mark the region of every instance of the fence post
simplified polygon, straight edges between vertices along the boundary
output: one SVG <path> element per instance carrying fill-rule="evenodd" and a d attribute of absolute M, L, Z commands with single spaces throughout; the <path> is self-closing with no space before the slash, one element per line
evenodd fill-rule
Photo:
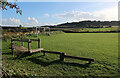
<path fill-rule="evenodd" d="M 91 61 L 89 61 L 88 64 L 91 64 Z"/>
<path fill-rule="evenodd" d="M 61 53 L 60 56 L 60 61 L 64 61 L 64 55 L 67 55 L 65 53 Z"/>
<path fill-rule="evenodd" d="M 46 55 L 45 51 L 44 53 L 43 51 L 44 57 Z"/>
<path fill-rule="evenodd" d="M 28 52 L 30 52 L 31 47 L 30 42 L 31 44 L 30 38 L 28 41 Z"/>
<path fill-rule="evenodd" d="M 38 48 L 41 48 L 41 41 L 38 37 Z"/>
<path fill-rule="evenodd" d="M 38 38 L 38 48 L 41 48 L 41 40 L 42 39 Z M 39 50 L 38 52 L 40 52 Z"/>
<path fill-rule="evenodd" d="M 22 45 L 24 48 L 24 42 L 22 40 Z M 23 38 L 20 39 L 23 40 Z"/>

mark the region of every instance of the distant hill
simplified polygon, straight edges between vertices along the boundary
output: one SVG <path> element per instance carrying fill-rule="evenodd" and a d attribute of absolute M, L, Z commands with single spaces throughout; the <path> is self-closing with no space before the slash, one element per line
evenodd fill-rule
<path fill-rule="evenodd" d="M 61 24 L 54 26 L 42 26 L 44 27 L 57 28 L 101 28 L 105 27 L 118 26 L 118 23 L 120 23 L 120 21 L 88 21 L 90 20 L 86 21 L 75 22 L 67 23 L 69 22 Z"/>

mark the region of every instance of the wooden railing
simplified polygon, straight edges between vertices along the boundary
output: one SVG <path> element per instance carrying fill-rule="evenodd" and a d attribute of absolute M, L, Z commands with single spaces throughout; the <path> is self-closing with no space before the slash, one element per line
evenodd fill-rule
<path fill-rule="evenodd" d="M 22 43 L 23 48 L 24 46 L 24 42 L 28 42 L 28 52 L 32 53 L 33 52 L 37 52 L 35 51 L 39 52 L 40 52 L 40 51 L 44 53 L 45 56 L 46 54 L 46 53 L 59 54 L 60 56 L 60 61 L 64 61 L 65 58 L 72 58 L 86 61 L 89 61 L 89 63 L 93 62 L 95 60 L 91 58 L 78 57 L 74 56 L 66 55 L 66 53 L 62 52 L 46 51 L 39 47 L 41 47 L 41 40 L 39 39 L 20 39 L 22 40 L 16 39 L 11 39 L 11 45 L 12 53 L 14 48 L 13 45 L 13 41 L 21 41 Z M 38 49 L 32 50 L 31 49 L 31 44 L 29 44 L 33 41 L 38 41 Z"/>
<path fill-rule="evenodd" d="M 31 53 L 36 51 L 40 52 L 43 48 L 41 48 L 41 41 L 38 37 L 38 39 L 11 39 L 11 49 L 13 54 L 14 47 L 15 48 L 13 44 L 14 41 L 18 41 L 22 42 L 21 45 L 22 49 L 24 46 L 24 42 L 27 42 L 28 44 L 28 49 L 25 51 L 23 52 L 30 52 Z M 38 49 L 31 50 L 31 42 L 34 41 L 38 41 Z M 20 47 L 19 45 L 18 49 Z"/>
<path fill-rule="evenodd" d="M 59 54 L 60 56 L 60 61 L 64 61 L 65 58 L 72 58 L 81 60 L 88 61 L 89 61 L 89 63 L 93 62 L 95 60 L 91 58 L 78 57 L 74 56 L 66 55 L 67 54 L 63 52 L 59 52 L 49 51 L 42 50 L 41 52 L 45 53 L 44 54 L 45 56 L 47 52 L 48 53 Z"/>

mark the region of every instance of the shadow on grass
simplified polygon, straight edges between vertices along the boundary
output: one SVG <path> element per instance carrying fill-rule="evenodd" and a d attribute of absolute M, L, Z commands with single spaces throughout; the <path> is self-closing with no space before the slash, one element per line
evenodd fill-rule
<path fill-rule="evenodd" d="M 32 56 L 34 54 L 26 53 L 28 52 L 25 53 L 17 54 L 15 58 L 14 57 L 14 61 L 16 59 L 21 59 L 25 57 Z"/>
<path fill-rule="evenodd" d="M 50 62 L 39 59 L 37 58 L 41 58 L 45 56 L 43 55 L 40 56 L 32 57 L 26 59 L 36 64 L 38 64 L 45 67 L 53 64 L 58 64 L 71 66 L 75 66 L 83 68 L 85 68 L 89 67 L 90 64 L 88 63 L 83 64 L 75 63 L 74 63 L 62 61 L 58 60 L 60 59 L 56 60 Z M 17 57 L 13 58 L 13 60 L 20 59 L 24 58 L 25 57 L 31 56 L 37 53 L 31 53 L 33 54 L 28 53 L 24 53 L 19 56 L 15 56 Z M 10 52 L 10 54 L 11 54 L 11 53 Z M 47 58 L 47 60 L 48 60 L 48 59 Z"/>
<path fill-rule="evenodd" d="M 21 59 L 26 57 L 31 56 L 40 52 L 31 53 L 27 52 L 26 53 L 22 53 L 17 55 L 16 56 L 14 59 L 14 60 L 17 59 Z M 36 58 L 44 56 L 45 55 L 40 55 L 42 56 L 36 56 Z"/>
<path fill-rule="evenodd" d="M 4 51 L 4 54 L 2 50 L 2 55 L 12 55 L 12 53 L 11 52 L 7 52 L 5 53 Z"/>
<path fill-rule="evenodd" d="M 36 64 L 38 64 L 45 67 L 53 64 L 58 64 L 71 66 L 75 66 L 83 68 L 85 68 L 89 67 L 90 64 L 88 63 L 84 64 L 74 63 L 61 61 L 59 59 L 54 61 L 48 62 L 46 62 L 37 58 L 38 57 L 33 57 L 31 58 L 26 59 Z M 43 57 L 43 55 L 39 56 L 39 57 Z"/>
<path fill-rule="evenodd" d="M 12 60 L 21 59 L 25 57 L 31 56 L 39 52 L 33 53 L 32 54 L 27 52 L 25 53 L 21 53 L 23 52 L 16 54 L 15 53 L 14 56 L 11 56 L 14 58 L 9 58 L 9 60 Z M 12 52 L 3 52 L 2 50 L 2 55 L 13 55 L 14 54 Z"/>

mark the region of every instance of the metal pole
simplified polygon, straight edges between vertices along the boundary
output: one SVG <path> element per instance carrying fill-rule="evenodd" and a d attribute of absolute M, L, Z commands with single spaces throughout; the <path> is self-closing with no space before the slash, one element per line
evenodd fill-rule
<path fill-rule="evenodd" d="M 36 27 L 36 34 L 38 38 L 37 26 Z"/>
<path fill-rule="evenodd" d="M 49 29 L 49 35 L 50 33 L 50 27 Z"/>

